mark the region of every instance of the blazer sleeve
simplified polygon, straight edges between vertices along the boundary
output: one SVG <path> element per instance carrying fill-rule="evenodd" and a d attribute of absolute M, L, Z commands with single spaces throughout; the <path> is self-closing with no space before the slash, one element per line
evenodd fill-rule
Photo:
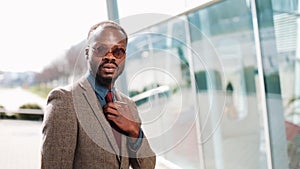
<path fill-rule="evenodd" d="M 150 146 L 146 137 L 144 137 L 142 143 L 142 144 L 138 150 L 137 151 L 129 150 L 130 152 L 129 153 L 131 158 L 130 159 L 130 163 L 133 169 L 153 169 L 155 168 L 156 160 L 156 156 L 154 152 L 152 151 Z"/>
<path fill-rule="evenodd" d="M 76 145 L 77 135 L 77 124 L 76 115 L 73 104 L 72 99 L 72 95 L 70 91 L 60 89 L 56 89 L 51 92 L 48 97 L 42 128 L 42 139 L 41 158 L 42 169 L 72 169 Z"/>
<path fill-rule="evenodd" d="M 141 145 L 137 150 L 130 149 L 129 145 L 128 148 L 130 159 L 130 163 L 133 169 L 153 169 L 155 168 L 156 160 L 156 156 L 152 149 L 151 148 L 149 143 L 144 133 Z M 134 102 L 131 99 L 131 106 L 134 118 L 141 124 L 141 122 L 140 118 L 138 114 L 137 108 Z"/>

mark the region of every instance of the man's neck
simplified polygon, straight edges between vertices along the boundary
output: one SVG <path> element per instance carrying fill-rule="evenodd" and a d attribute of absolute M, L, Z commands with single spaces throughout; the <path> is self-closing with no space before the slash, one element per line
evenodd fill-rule
<path fill-rule="evenodd" d="M 99 78 L 95 78 L 95 76 L 91 75 L 93 74 L 89 72 L 86 76 L 92 85 L 95 90 L 95 86 L 100 86 L 98 87 L 104 88 L 110 90 L 112 90 L 114 87 L 114 81 L 111 80 L 107 81 L 109 80 L 104 80 Z"/>
<path fill-rule="evenodd" d="M 100 81 L 96 81 L 96 82 L 98 85 L 108 89 L 109 90 L 110 90 L 114 87 L 114 83 L 101 83 L 101 81 L 99 82 Z"/>

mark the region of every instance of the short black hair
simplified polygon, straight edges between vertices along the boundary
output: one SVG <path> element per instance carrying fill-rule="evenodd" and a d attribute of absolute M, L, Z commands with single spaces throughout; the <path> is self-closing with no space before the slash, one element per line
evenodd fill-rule
<path fill-rule="evenodd" d="M 125 36 L 127 38 L 125 39 L 127 44 L 128 38 L 127 33 L 125 31 L 119 24 L 113 21 L 109 20 L 106 21 L 103 21 L 92 26 L 89 31 L 88 33 L 87 40 L 89 40 L 92 33 L 94 31 L 99 27 L 105 28 L 110 27 L 110 28 L 114 28 L 121 31 Z"/>

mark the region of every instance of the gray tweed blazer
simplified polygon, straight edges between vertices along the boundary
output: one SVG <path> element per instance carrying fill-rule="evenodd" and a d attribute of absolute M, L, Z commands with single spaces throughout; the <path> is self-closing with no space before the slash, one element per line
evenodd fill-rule
<path fill-rule="evenodd" d="M 41 150 L 42 156 L 42 169 L 110 169 L 129 168 L 129 166 L 136 168 L 151 169 L 155 167 L 156 158 L 145 136 L 139 149 L 133 151 L 128 145 L 126 136 L 122 134 L 121 148 L 119 149 L 113 135 L 111 127 L 103 114 L 102 109 L 96 96 L 94 91 L 86 78 L 82 78 L 77 82 L 71 85 L 61 88 L 57 88 L 50 92 L 47 101 L 47 106 L 45 111 L 42 129 L 43 138 Z M 128 104 L 135 119 L 140 122 L 140 120 L 135 103 L 129 98 L 120 92 L 116 90 L 116 99 Z"/>

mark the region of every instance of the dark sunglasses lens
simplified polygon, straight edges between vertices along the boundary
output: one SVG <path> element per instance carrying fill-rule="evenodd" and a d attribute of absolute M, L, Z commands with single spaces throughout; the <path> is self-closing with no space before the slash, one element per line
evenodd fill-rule
<path fill-rule="evenodd" d="M 104 56 L 108 51 L 108 48 L 104 46 L 101 46 L 97 48 L 97 51 L 100 56 Z"/>
<path fill-rule="evenodd" d="M 117 48 L 113 50 L 113 55 L 118 58 L 120 58 L 124 56 L 125 54 L 125 50 L 122 48 Z"/>

